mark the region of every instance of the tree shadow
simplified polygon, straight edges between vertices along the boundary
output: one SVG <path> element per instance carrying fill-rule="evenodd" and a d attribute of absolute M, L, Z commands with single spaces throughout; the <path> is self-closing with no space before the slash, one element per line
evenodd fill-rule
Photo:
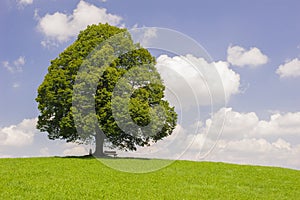
<path fill-rule="evenodd" d="M 63 159 L 68 158 L 66 159 L 70 158 L 75 159 L 73 158 L 78 159 L 125 159 L 123 160 L 127 159 L 144 160 L 152 160 L 152 158 L 148 158 L 136 157 L 115 157 L 106 155 L 100 156 L 88 155 L 84 155 L 82 156 L 53 156 L 56 158 L 61 158 Z"/>
<path fill-rule="evenodd" d="M 92 155 L 85 155 L 81 156 L 53 156 L 56 158 L 63 158 L 61 159 L 69 158 L 84 159 L 94 159 L 96 158 Z"/>

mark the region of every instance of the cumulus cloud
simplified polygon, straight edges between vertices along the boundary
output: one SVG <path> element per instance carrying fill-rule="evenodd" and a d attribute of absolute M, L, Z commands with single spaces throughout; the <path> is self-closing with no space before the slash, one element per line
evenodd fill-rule
<path fill-rule="evenodd" d="M 296 58 L 292 60 L 287 62 L 284 64 L 280 65 L 276 71 L 276 72 L 280 77 L 281 78 L 295 77 L 299 77 L 300 75 L 300 60 L 297 58 Z"/>
<path fill-rule="evenodd" d="M 14 146 L 19 147 L 28 145 L 32 144 L 34 136 L 37 131 L 35 127 L 36 125 L 37 120 L 36 118 L 34 119 L 25 119 L 20 123 L 16 125 L 12 125 L 7 127 L 0 128 L 0 145 L 7 146 Z"/>
<path fill-rule="evenodd" d="M 8 61 L 3 61 L 2 63 L 3 67 L 11 73 L 13 73 L 22 72 L 23 70 L 23 66 L 25 65 L 26 61 L 24 56 L 20 56 L 20 57 L 12 62 L 12 63 Z"/>
<path fill-rule="evenodd" d="M 49 156 L 50 155 L 49 152 L 49 148 L 48 147 L 45 147 L 41 148 L 39 152 L 40 152 L 41 156 Z"/>
<path fill-rule="evenodd" d="M 291 168 L 300 169 L 300 161 L 299 157 L 300 153 L 300 145 L 292 145 L 286 141 L 280 138 L 275 142 L 271 142 L 265 139 L 261 138 L 248 138 L 250 139 L 234 140 L 230 141 L 226 140 L 221 140 L 216 147 L 213 152 L 205 159 L 215 161 L 229 162 L 243 164 L 263 165 L 272 166 L 278 166 Z"/>
<path fill-rule="evenodd" d="M 229 100 L 231 96 L 238 93 L 240 84 L 240 76 L 228 67 L 228 63 L 223 61 L 209 63 L 204 58 L 197 58 L 191 55 L 170 57 L 166 55 L 162 55 L 158 57 L 156 67 L 162 77 L 167 88 L 166 95 L 170 102 L 176 105 L 179 103 L 184 108 L 195 106 L 211 105 L 211 103 L 224 103 Z"/>
<path fill-rule="evenodd" d="M 293 137 L 298 136 L 299 138 L 300 134 L 300 112 L 293 112 L 295 113 L 288 112 L 290 113 L 282 114 L 272 114 L 269 121 L 261 120 L 257 125 L 254 131 L 255 134 L 266 137 L 271 136 L 284 137 L 289 136 Z"/>
<path fill-rule="evenodd" d="M 223 127 L 222 138 L 234 139 L 253 138 L 262 138 L 269 139 L 272 135 L 272 138 L 277 137 L 277 138 L 284 137 L 291 137 L 300 136 L 300 112 L 287 113 L 283 114 L 277 113 L 271 115 L 269 120 L 260 120 L 258 116 L 254 112 L 244 113 L 237 112 L 232 110 L 232 108 L 222 108 L 217 112 L 213 115 L 211 119 L 207 119 L 205 124 L 208 130 L 212 120 L 222 122 L 224 118 L 224 111 L 226 114 L 224 126 L 220 123 Z M 300 137 L 298 142 L 300 143 Z"/>
<path fill-rule="evenodd" d="M 253 47 L 248 50 L 245 49 L 245 48 L 238 46 L 229 46 L 227 50 L 227 61 L 231 64 L 235 66 L 242 67 L 247 66 L 252 67 L 256 67 L 267 63 L 268 61 L 268 57 L 261 52 L 261 50 L 255 47 Z"/>
<path fill-rule="evenodd" d="M 117 153 L 121 156 L 128 157 L 134 157 L 155 158 L 159 158 L 170 159 L 175 160 L 180 158 L 187 148 L 193 145 L 193 147 L 198 144 L 202 142 L 200 141 L 195 141 L 195 137 L 199 138 L 198 139 L 202 137 L 202 135 L 197 135 L 191 134 L 179 124 L 178 123 L 172 134 L 164 139 L 152 144 L 148 147 L 138 147 L 136 152 L 121 152 Z M 194 142 L 195 144 L 192 143 Z"/>
<path fill-rule="evenodd" d="M 279 113 L 271 115 L 269 120 L 260 120 L 255 112 L 243 113 L 233 111 L 232 108 L 223 108 L 213 115 L 211 119 L 207 119 L 203 130 L 206 131 L 210 128 L 211 120 L 214 120 L 217 124 L 218 121 L 222 122 L 224 117 L 223 114 L 225 110 L 226 114 L 225 124 L 220 123 L 218 125 L 223 126 L 223 131 L 221 137 L 214 150 L 206 159 L 217 161 L 251 164 L 271 165 L 300 168 L 300 162 L 299 158 L 300 152 L 300 112 L 280 114 Z M 208 134 L 207 142 L 212 142 Z"/>
<path fill-rule="evenodd" d="M 89 153 L 85 145 L 80 145 L 73 143 L 67 143 L 64 145 L 66 149 L 63 151 L 63 155 L 66 156 L 76 156 L 87 155 Z"/>
<path fill-rule="evenodd" d="M 41 45 L 48 45 L 56 42 L 60 43 L 68 41 L 72 37 L 76 36 L 79 32 L 81 30 L 85 29 L 87 25 L 102 23 L 108 23 L 112 25 L 119 25 L 122 20 L 120 16 L 108 13 L 105 8 L 101 8 L 81 0 L 78 4 L 76 9 L 74 9 L 72 14 L 67 14 L 59 12 L 55 12 L 54 14 L 47 14 L 44 16 L 39 18 L 37 27 L 40 32 L 44 34 L 45 38 Z"/>
<path fill-rule="evenodd" d="M 33 3 L 33 0 L 17 0 L 17 3 L 20 8 L 22 8 L 24 6 L 29 5 Z"/>
<path fill-rule="evenodd" d="M 282 149 L 291 150 L 291 144 L 280 138 L 275 142 L 271 144 L 273 145 L 273 146 L 279 149 Z"/>
<path fill-rule="evenodd" d="M 259 122 L 259 118 L 257 116 L 254 112 L 246 113 L 241 113 L 233 111 L 232 108 L 222 108 L 212 116 L 212 118 L 206 120 L 205 124 L 207 130 L 210 129 L 213 120 L 217 125 L 218 126 L 222 126 L 222 137 L 224 137 L 232 139 L 240 139 L 249 137 L 254 129 L 256 128 Z M 225 123 L 223 123 L 224 119 L 225 116 Z"/>
<path fill-rule="evenodd" d="M 141 44 L 141 45 L 145 47 L 151 44 L 151 40 L 157 38 L 157 28 L 153 27 L 150 28 L 140 27 L 140 29 L 136 23 L 131 30 L 130 29 L 131 34 L 135 41 L 136 41 Z"/>

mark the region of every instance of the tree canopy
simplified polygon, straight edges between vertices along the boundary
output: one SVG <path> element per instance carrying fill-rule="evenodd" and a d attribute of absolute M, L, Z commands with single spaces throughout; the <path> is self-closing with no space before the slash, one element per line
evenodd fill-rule
<path fill-rule="evenodd" d="M 165 87 L 160 76 L 155 67 L 155 59 L 148 50 L 134 43 L 128 31 L 124 29 L 105 24 L 89 25 L 85 30 L 80 32 L 75 42 L 68 47 L 52 61 L 44 80 L 38 89 L 38 95 L 36 99 L 40 113 L 38 119 L 37 128 L 43 132 L 47 132 L 50 139 L 63 139 L 69 142 L 85 142 L 95 138 L 96 146 L 95 155 L 103 155 L 103 142 L 105 138 L 115 147 L 126 150 L 136 150 L 137 146 L 149 145 L 171 134 L 176 125 L 177 115 L 174 110 L 164 98 Z"/>

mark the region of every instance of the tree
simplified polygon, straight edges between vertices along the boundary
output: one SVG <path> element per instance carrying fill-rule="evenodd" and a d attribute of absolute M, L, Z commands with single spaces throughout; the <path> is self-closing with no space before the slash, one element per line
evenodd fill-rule
<path fill-rule="evenodd" d="M 64 50 L 56 59 L 52 60 L 44 80 L 38 89 L 38 95 L 36 99 L 40 113 L 38 117 L 37 129 L 48 133 L 49 139 L 63 139 L 69 142 L 79 142 L 84 143 L 93 139 L 96 144 L 95 156 L 103 156 L 103 145 L 105 137 L 114 147 L 125 150 L 136 150 L 137 146 L 149 145 L 171 134 L 176 125 L 177 115 L 174 110 L 164 98 L 164 86 L 160 76 L 155 67 L 155 59 L 149 51 L 134 43 L 127 30 L 105 24 L 87 26 L 86 30 L 80 32 L 76 41 Z"/>

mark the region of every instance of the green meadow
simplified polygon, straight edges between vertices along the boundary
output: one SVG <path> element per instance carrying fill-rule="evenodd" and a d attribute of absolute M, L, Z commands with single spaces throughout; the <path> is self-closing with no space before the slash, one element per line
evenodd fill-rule
<path fill-rule="evenodd" d="M 208 162 L 176 161 L 171 163 L 164 160 L 130 159 L 123 159 L 119 158 L 111 159 L 102 159 L 103 163 L 92 157 L 69 157 L 65 158 L 55 157 L 47 158 L 22 158 L 0 159 L 0 199 L 156 199 L 273 199 L 300 199 L 300 171 L 282 168 L 240 165 L 220 163 Z M 135 166 L 154 168 L 161 164 L 166 166 L 156 171 L 145 173 L 129 173 L 113 169 L 107 166 L 107 162 L 111 162 L 114 168 L 124 164 L 130 168 L 130 163 Z"/>

